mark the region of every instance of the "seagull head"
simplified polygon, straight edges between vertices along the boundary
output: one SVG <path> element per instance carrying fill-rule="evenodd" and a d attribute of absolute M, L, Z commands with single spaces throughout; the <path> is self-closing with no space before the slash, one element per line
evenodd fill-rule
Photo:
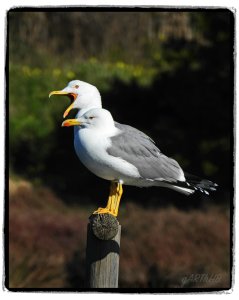
<path fill-rule="evenodd" d="M 100 108 L 102 107 L 100 94 L 97 88 L 94 86 L 86 82 L 78 80 L 74 80 L 69 82 L 67 86 L 64 89 L 50 92 L 49 97 L 49 98 L 53 95 L 63 96 L 67 96 L 70 100 L 71 102 L 70 106 L 66 109 L 63 115 L 64 119 L 67 116 L 72 109 L 79 109 L 77 110 L 95 108 Z"/>
<path fill-rule="evenodd" d="M 114 121 L 111 114 L 108 110 L 98 108 L 100 109 L 95 108 L 97 109 L 92 109 L 88 111 L 80 117 L 76 119 L 69 119 L 65 120 L 62 124 L 62 127 L 76 126 L 80 126 L 82 128 L 98 129 L 102 130 L 103 129 L 105 131 L 109 129 L 114 128 Z"/>

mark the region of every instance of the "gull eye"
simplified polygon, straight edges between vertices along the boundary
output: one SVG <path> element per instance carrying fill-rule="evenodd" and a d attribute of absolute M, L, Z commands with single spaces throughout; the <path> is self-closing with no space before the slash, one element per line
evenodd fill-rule
<path fill-rule="evenodd" d="M 91 120 L 95 118 L 96 117 L 92 116 L 88 118 Z"/>
<path fill-rule="evenodd" d="M 74 88 L 78 89 L 79 87 L 79 85 L 75 85 Z"/>

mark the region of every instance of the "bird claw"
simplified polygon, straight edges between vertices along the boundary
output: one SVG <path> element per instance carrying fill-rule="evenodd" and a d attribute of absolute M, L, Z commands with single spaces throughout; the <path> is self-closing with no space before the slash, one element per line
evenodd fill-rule
<path fill-rule="evenodd" d="M 98 208 L 95 212 L 94 210 L 93 214 L 107 214 L 107 213 L 112 215 L 116 217 L 117 215 L 117 214 L 107 208 L 100 208 L 102 207 Z"/>

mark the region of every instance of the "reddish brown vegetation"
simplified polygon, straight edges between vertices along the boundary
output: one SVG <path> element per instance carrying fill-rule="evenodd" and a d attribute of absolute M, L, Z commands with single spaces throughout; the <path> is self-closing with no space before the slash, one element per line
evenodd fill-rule
<path fill-rule="evenodd" d="M 144 210 L 134 204 L 129 203 L 120 212 L 119 219 L 122 225 L 122 231 L 120 261 L 120 287 L 216 287 L 225 288 L 230 286 L 230 246 L 229 241 L 230 233 L 229 218 L 226 213 L 216 208 L 211 208 L 206 211 L 200 211 L 192 210 L 188 212 L 180 211 L 175 208 L 148 209 Z M 10 253 L 9 272 L 10 288 L 51 288 L 84 287 L 84 268 L 86 228 L 90 211 L 79 207 L 68 207 L 49 190 L 44 188 L 33 188 L 29 183 L 23 182 L 15 183 L 10 181 L 10 200 L 9 249 Z"/>
<path fill-rule="evenodd" d="M 229 286 L 230 245 L 229 247 L 229 221 L 225 213 L 220 212 L 214 208 L 207 211 L 195 211 L 185 212 L 172 208 L 153 210 L 146 210 L 138 209 L 133 205 L 127 205 L 126 214 L 123 226 L 124 230 L 123 232 L 121 252 L 121 268 L 123 273 L 122 280 L 123 284 L 129 286 L 138 286 L 145 287 L 149 286 L 158 287 L 221 287 Z M 202 276 L 198 279 L 194 279 L 195 276 L 189 276 L 198 274 L 211 276 L 218 274 L 218 279 L 211 283 Z M 188 278 L 187 282 L 182 279 Z M 138 226 L 131 226 L 136 223 Z"/>

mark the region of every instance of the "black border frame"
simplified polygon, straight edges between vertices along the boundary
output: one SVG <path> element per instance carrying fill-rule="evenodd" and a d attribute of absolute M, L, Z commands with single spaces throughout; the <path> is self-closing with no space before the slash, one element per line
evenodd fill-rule
<path fill-rule="evenodd" d="M 29 6 L 15 7 L 10 8 L 7 12 L 6 21 L 6 36 L 5 69 L 5 114 L 6 118 L 5 129 L 5 188 L 4 193 L 5 199 L 4 204 L 4 227 L 3 231 L 4 235 L 4 268 L 5 274 L 3 274 L 4 278 L 4 284 L 6 289 L 12 292 L 85 292 L 92 293 L 96 292 L 105 293 L 142 293 L 147 294 L 151 293 L 156 294 L 162 293 L 165 294 L 172 293 L 179 294 L 188 293 L 229 292 L 233 287 L 234 270 L 233 261 L 233 252 L 235 236 L 235 230 L 233 226 L 235 218 L 234 204 L 235 200 L 235 192 L 234 188 L 235 180 L 235 160 L 234 156 L 235 146 L 235 131 L 234 126 L 235 122 L 234 118 L 235 100 L 235 18 L 235 12 L 227 8 L 217 8 L 208 6 L 200 7 L 194 7 L 180 6 L 176 7 L 170 6 L 106 6 L 69 6 L 43 6 L 33 7 Z M 230 267 L 230 280 L 231 286 L 228 288 L 157 288 L 120 288 L 116 289 L 110 288 L 103 289 L 83 288 L 76 289 L 72 288 L 9 288 L 9 245 L 8 241 L 9 237 L 9 178 L 8 157 L 9 143 L 9 108 L 8 104 L 9 98 L 9 19 L 9 13 L 14 12 L 20 13 L 23 12 L 147 12 L 153 12 L 193 12 L 197 11 L 220 12 L 231 12 L 231 32 L 234 39 L 230 40 L 231 56 L 231 73 L 232 77 L 231 86 L 231 97 L 230 101 L 232 102 L 231 113 L 232 118 L 230 135 L 231 145 L 231 162 L 232 166 L 231 175 L 231 188 L 232 196 L 230 200 Z"/>

